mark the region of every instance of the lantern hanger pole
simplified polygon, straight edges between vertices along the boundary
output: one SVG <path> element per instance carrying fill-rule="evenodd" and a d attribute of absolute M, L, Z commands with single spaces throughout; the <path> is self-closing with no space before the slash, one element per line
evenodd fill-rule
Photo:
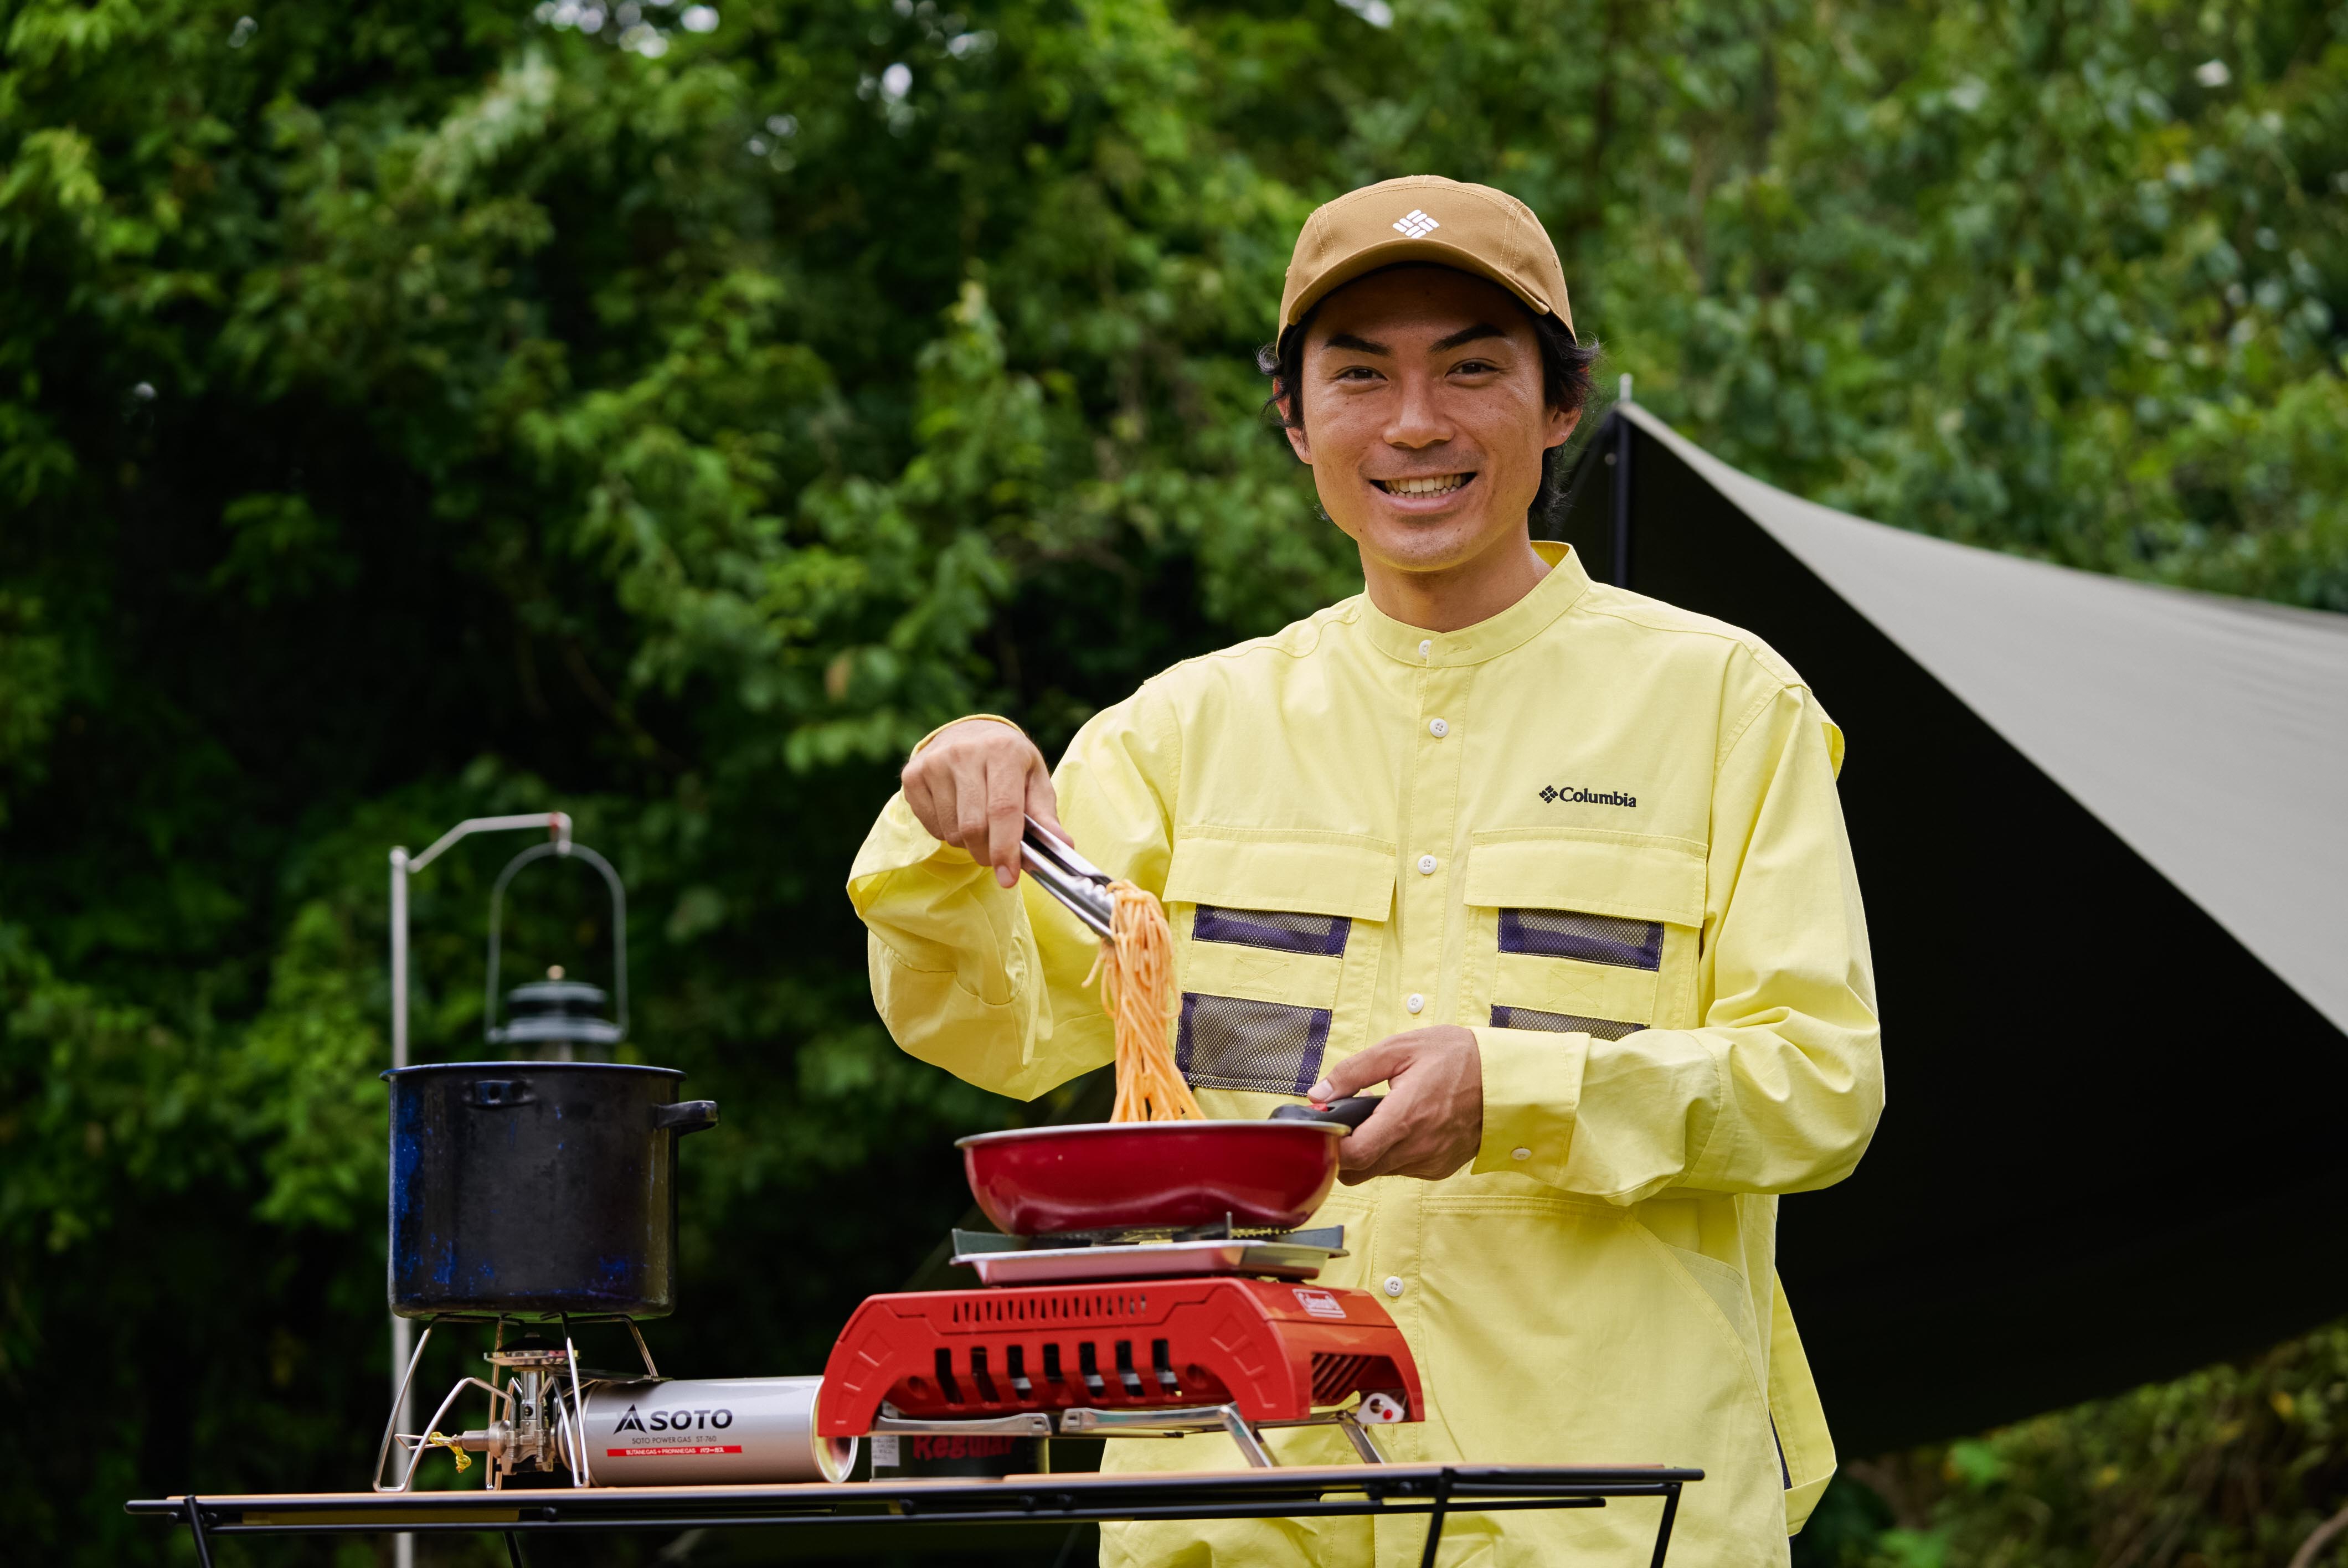
<path fill-rule="evenodd" d="M 572 823 L 567 813 L 549 812 L 468 818 L 448 831 L 419 855 L 411 857 L 403 845 L 390 850 L 391 1056 L 395 1070 L 408 1066 L 409 983 L 408 879 L 458 841 L 475 833 L 545 828 L 559 856 L 571 854 Z M 411 1358 L 412 1323 L 394 1313 L 392 1322 L 393 1430 L 403 1430 L 413 1425 L 412 1397 L 404 1374 Z M 414 1568 L 414 1536 L 404 1532 L 396 1537 L 394 1557 L 396 1568 Z"/>
<path fill-rule="evenodd" d="M 566 812 L 551 812 L 468 818 L 448 831 L 419 855 L 411 857 L 404 846 L 390 850 L 391 880 L 392 1066 L 396 1069 L 408 1066 L 408 877 L 430 864 L 455 843 L 475 833 L 546 828 L 558 854 L 568 854 L 572 846 L 572 819 Z"/>
<path fill-rule="evenodd" d="M 407 862 L 409 871 L 421 870 L 458 841 L 474 833 L 545 827 L 561 853 L 567 853 L 572 838 L 572 820 L 567 813 L 556 812 L 521 814 L 466 819 L 444 834 L 426 850 Z"/>

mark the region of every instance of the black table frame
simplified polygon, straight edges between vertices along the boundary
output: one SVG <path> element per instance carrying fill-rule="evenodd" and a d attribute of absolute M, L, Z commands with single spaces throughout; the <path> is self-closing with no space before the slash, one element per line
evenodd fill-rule
<path fill-rule="evenodd" d="M 1660 1499 L 1662 1507 L 1650 1568 L 1663 1566 L 1684 1484 L 1704 1479 L 1700 1469 L 1397 1464 L 1336 1468 L 1278 1468 L 1236 1472 L 1078 1473 L 974 1480 L 912 1480 L 759 1487 L 595 1488 L 448 1492 L 191 1495 L 129 1501 L 125 1512 L 189 1527 L 201 1568 L 211 1568 L 211 1540 L 220 1536 L 424 1532 L 502 1533 L 517 1566 L 523 1537 L 536 1533 L 767 1527 L 868 1528 L 924 1524 L 1066 1523 L 1153 1520 L 1425 1516 L 1428 1522 L 1422 1568 L 1431 1568 L 1449 1514 L 1603 1507 L 1615 1499 Z"/>

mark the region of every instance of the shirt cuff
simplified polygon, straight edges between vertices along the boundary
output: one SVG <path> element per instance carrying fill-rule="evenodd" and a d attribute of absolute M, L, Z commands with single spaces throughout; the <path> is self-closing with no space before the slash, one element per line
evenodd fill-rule
<path fill-rule="evenodd" d="M 862 886 L 879 877 L 926 865 L 974 867 L 977 863 L 965 852 L 933 836 L 919 823 L 901 791 L 891 797 L 860 847 L 850 873 L 849 884 L 851 898 L 858 898 Z M 866 907 L 860 897 L 860 912 Z"/>
<path fill-rule="evenodd" d="M 973 720 L 984 720 L 1005 725 L 1025 735 L 1024 728 L 1009 718 L 991 713 L 975 713 L 964 715 L 935 728 L 921 739 L 908 754 L 909 758 L 918 754 L 946 728 Z"/>
<path fill-rule="evenodd" d="M 1560 1187 L 1564 1186 L 1591 1036 L 1487 1027 L 1472 1029 L 1480 1052 L 1484 1100 L 1482 1140 L 1471 1168 L 1478 1173 L 1513 1172 Z"/>

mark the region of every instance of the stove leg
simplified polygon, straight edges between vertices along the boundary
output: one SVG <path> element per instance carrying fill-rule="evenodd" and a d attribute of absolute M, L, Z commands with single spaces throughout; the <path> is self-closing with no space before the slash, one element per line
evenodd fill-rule
<path fill-rule="evenodd" d="M 510 1568 L 525 1568 L 525 1562 L 518 1533 L 507 1531 L 502 1536 L 508 1552 Z"/>
<path fill-rule="evenodd" d="M 1225 1404 L 1220 1408 L 1220 1415 L 1225 1429 L 1250 1466 L 1255 1468 L 1273 1468 L 1275 1462 L 1270 1455 L 1260 1435 L 1247 1420 L 1235 1404 Z"/>
<path fill-rule="evenodd" d="M 592 1484 L 584 1425 L 584 1401 L 572 1327 L 566 1316 L 560 1320 L 563 1330 L 568 1370 L 572 1396 L 570 1408 L 573 1417 L 566 1422 L 572 1440 L 566 1447 L 576 1455 L 572 1486 L 582 1489 Z"/>
<path fill-rule="evenodd" d="M 1361 1460 L 1368 1464 L 1384 1464 L 1387 1461 L 1365 1426 L 1349 1410 L 1338 1413 L 1336 1421 Z"/>
<path fill-rule="evenodd" d="M 661 1378 L 652 1356 L 637 1324 L 633 1318 L 625 1318 L 625 1323 L 639 1352 L 648 1377 L 654 1378 Z"/>
<path fill-rule="evenodd" d="M 1421 1568 L 1435 1568 L 1453 1478 L 1453 1471 L 1447 1466 L 1439 1473 L 1433 1505 L 1428 1515 L 1428 1527 L 1422 1556 Z"/>
<path fill-rule="evenodd" d="M 191 1493 L 186 1497 L 187 1519 L 200 1568 L 212 1568 L 212 1561 L 197 1497 Z"/>
<path fill-rule="evenodd" d="M 416 1373 L 437 1325 L 437 1318 L 427 1318 L 422 1335 L 417 1340 L 388 1417 L 372 1477 L 373 1489 L 376 1491 L 405 1491 L 407 1488 L 407 1479 L 395 1486 L 386 1486 L 383 1481 L 385 1460 L 395 1446 L 397 1430 Z M 412 1476 L 415 1466 L 408 1466 L 408 1474 Z"/>

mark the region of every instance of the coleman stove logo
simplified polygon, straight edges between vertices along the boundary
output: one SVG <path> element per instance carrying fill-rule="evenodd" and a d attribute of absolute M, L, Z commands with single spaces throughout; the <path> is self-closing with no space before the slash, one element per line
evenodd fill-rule
<path fill-rule="evenodd" d="M 1637 804 L 1635 796 L 1622 791 L 1592 791 L 1583 786 L 1567 785 L 1546 785 L 1539 792 L 1540 799 L 1549 804 L 1563 802 L 1635 808 Z"/>
<path fill-rule="evenodd" d="M 1295 1287 L 1293 1293 L 1300 1306 L 1311 1316 L 1343 1320 L 1346 1316 L 1344 1307 L 1330 1290 Z"/>
<path fill-rule="evenodd" d="M 613 1434 L 623 1431 L 684 1431 L 693 1430 L 724 1430 L 733 1425 L 734 1414 L 729 1409 L 657 1410 L 650 1414 L 649 1424 L 632 1403 L 620 1417 L 613 1430 Z"/>

